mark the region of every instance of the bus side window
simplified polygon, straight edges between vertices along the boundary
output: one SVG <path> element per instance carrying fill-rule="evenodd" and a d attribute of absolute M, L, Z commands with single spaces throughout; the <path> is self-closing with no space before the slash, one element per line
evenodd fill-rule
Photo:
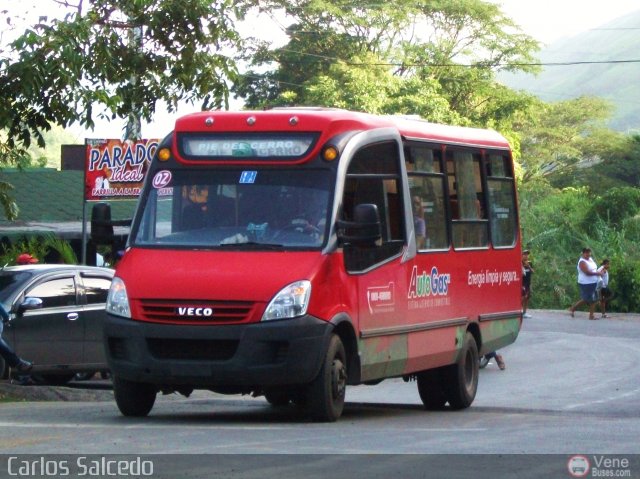
<path fill-rule="evenodd" d="M 489 211 L 489 217 L 491 232 L 491 240 L 494 247 L 509 247 L 515 245 L 517 225 L 516 218 L 515 187 L 513 173 L 511 169 L 511 161 L 507 154 L 501 153 L 489 153 L 487 160 L 488 175 L 487 179 Z"/>
<path fill-rule="evenodd" d="M 448 248 L 449 242 L 446 224 L 446 211 L 444 199 L 444 184 L 445 177 L 442 171 L 441 159 L 442 155 L 439 148 L 416 144 L 405 146 L 405 160 L 408 174 L 414 230 L 416 238 L 416 245 L 419 251 L 430 250 L 439 250 Z"/>
<path fill-rule="evenodd" d="M 379 245 L 373 248 L 354 245 L 345 248 L 345 260 L 348 271 L 362 271 L 401 253 L 405 242 L 404 208 L 403 208 L 398 145 L 394 142 L 385 142 L 365 147 L 355 154 L 348 169 L 342 202 L 342 210 L 341 217 L 346 220 L 350 220 L 357 205 L 365 203 L 376 204 L 380 216 L 382 237 Z"/>
<path fill-rule="evenodd" d="M 488 220 L 487 222 L 481 168 L 481 157 L 479 153 L 466 150 L 452 150 L 447 151 L 447 172 L 449 180 L 450 208 L 451 209 L 453 244 L 455 248 L 476 248 L 488 246 Z"/>

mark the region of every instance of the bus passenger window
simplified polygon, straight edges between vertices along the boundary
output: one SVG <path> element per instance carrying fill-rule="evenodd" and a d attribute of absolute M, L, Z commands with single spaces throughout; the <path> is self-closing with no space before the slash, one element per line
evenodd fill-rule
<path fill-rule="evenodd" d="M 488 246 L 488 223 L 486 219 L 486 212 L 482 179 L 480 154 L 471 151 L 455 150 L 450 150 L 447 155 L 447 171 L 449 182 L 450 205 L 452 222 L 453 245 L 457 248 L 475 248 Z"/>
<path fill-rule="evenodd" d="M 516 239 L 516 219 L 515 188 L 510 158 L 504 154 L 489 154 L 488 159 L 488 176 L 487 180 L 488 190 L 489 217 L 491 232 L 491 239 L 493 246 L 504 247 L 514 246 Z"/>
<path fill-rule="evenodd" d="M 446 225 L 446 212 L 444 200 L 444 181 L 445 177 L 442 173 L 441 162 L 441 149 L 416 144 L 405 147 L 405 158 L 408 175 L 416 246 L 419 251 L 443 249 L 448 248 L 449 244 Z"/>

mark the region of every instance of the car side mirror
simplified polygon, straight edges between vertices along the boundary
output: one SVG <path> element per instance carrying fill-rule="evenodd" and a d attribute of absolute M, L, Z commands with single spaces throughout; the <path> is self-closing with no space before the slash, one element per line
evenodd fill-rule
<path fill-rule="evenodd" d="M 19 312 L 30 310 L 41 309 L 43 306 L 43 302 L 41 298 L 35 297 L 26 297 L 24 301 L 19 305 Z"/>
<path fill-rule="evenodd" d="M 341 220 L 337 222 L 337 235 L 339 240 L 344 244 L 367 246 L 375 246 L 377 241 L 381 239 L 382 235 L 380 215 L 376 204 L 364 203 L 356 206 L 354 210 L 353 221 L 347 221 Z"/>

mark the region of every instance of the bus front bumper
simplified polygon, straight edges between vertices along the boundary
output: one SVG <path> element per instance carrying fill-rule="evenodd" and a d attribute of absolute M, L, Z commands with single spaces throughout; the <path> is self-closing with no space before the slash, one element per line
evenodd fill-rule
<path fill-rule="evenodd" d="M 253 390 L 269 386 L 306 384 L 313 380 L 319 372 L 333 327 L 330 323 L 308 316 L 291 319 L 240 325 L 205 325 L 199 326 L 150 323 L 106 315 L 104 331 L 107 360 L 111 371 L 119 377 L 132 381 L 155 384 L 161 387 L 186 386 L 194 388 L 235 388 L 239 390 Z"/>

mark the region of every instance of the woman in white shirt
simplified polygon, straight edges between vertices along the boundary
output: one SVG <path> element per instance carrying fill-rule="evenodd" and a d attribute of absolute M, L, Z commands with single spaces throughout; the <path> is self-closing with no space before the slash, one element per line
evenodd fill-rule
<path fill-rule="evenodd" d="M 595 307 L 598 302 L 597 287 L 598 281 L 603 273 L 598 270 L 597 265 L 591 256 L 591 248 L 583 248 L 582 254 L 577 263 L 578 281 L 578 286 L 580 290 L 581 299 L 569 309 L 572 317 L 574 317 L 575 310 L 583 304 L 589 304 L 589 320 L 595 320 Z"/>

